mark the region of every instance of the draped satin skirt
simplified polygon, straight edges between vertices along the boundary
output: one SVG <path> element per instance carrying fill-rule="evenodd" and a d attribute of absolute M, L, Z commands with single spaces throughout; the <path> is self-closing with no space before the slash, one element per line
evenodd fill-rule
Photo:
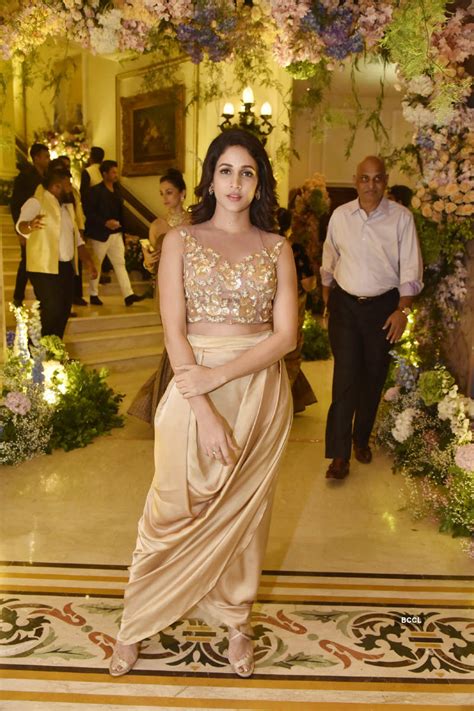
<path fill-rule="evenodd" d="M 231 381 L 209 394 L 215 408 L 229 425 L 239 452 L 234 464 L 226 465 L 208 457 L 199 446 L 196 420 L 190 405 L 179 393 L 173 378 L 160 402 L 155 418 L 155 473 L 138 528 L 138 535 L 125 594 L 123 616 L 118 639 L 127 644 L 140 641 L 155 634 L 193 610 L 221 623 L 248 632 L 252 604 L 256 597 L 266 544 L 278 468 L 287 442 L 292 420 L 292 403 L 289 383 L 284 362 L 280 361 L 261 371 Z M 266 332 L 232 337 L 188 335 L 198 364 L 215 367 L 233 359 L 271 334 Z"/>

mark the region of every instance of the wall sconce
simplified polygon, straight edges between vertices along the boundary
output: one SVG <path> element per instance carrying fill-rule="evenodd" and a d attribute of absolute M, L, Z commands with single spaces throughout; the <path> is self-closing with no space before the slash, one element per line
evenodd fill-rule
<path fill-rule="evenodd" d="M 253 91 L 251 87 L 247 87 L 243 90 L 242 97 L 242 102 L 239 109 L 238 116 L 238 123 L 232 121 L 235 115 L 234 105 L 229 102 L 225 103 L 222 114 L 223 122 L 218 126 L 222 131 L 234 127 L 238 127 L 243 128 L 255 134 L 261 141 L 264 146 L 269 134 L 273 131 L 274 127 L 270 120 L 272 116 L 272 108 L 268 100 L 262 104 L 259 118 L 255 117 L 254 108 L 255 104 Z"/>

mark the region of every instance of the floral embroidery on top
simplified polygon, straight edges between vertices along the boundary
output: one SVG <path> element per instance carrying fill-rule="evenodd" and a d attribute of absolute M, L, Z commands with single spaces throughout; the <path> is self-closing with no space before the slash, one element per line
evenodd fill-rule
<path fill-rule="evenodd" d="M 233 264 L 211 248 L 207 248 L 200 244 L 197 239 L 186 230 L 181 230 L 180 234 L 184 239 L 183 273 L 187 315 L 187 322 L 192 323 L 203 321 L 221 323 L 257 324 L 272 322 L 272 307 L 277 285 L 276 265 L 284 240 L 280 240 L 271 248 L 264 247 Z"/>

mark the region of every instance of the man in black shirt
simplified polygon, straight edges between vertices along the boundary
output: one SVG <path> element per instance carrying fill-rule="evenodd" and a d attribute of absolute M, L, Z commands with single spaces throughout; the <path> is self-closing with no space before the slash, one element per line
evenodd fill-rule
<path fill-rule="evenodd" d="M 47 171 L 50 159 L 49 149 L 45 144 L 35 143 L 30 147 L 30 155 L 32 163 L 25 163 L 21 165 L 19 174 L 15 178 L 13 186 L 13 191 L 10 203 L 11 213 L 15 226 L 19 218 L 22 206 L 28 199 L 34 195 L 36 189 L 43 179 Z M 20 242 L 21 257 L 17 272 L 16 282 L 13 297 L 13 303 L 17 306 L 21 306 L 25 296 L 25 291 L 28 280 L 26 269 L 26 241 L 24 237 L 18 234 Z"/>
<path fill-rule="evenodd" d="M 123 201 L 118 188 L 119 176 L 117 162 L 112 160 L 104 160 L 99 168 L 103 179 L 101 183 L 91 188 L 87 195 L 83 206 L 86 214 L 86 224 L 85 233 L 89 239 L 94 258 L 99 275 L 103 259 L 107 255 L 112 263 L 126 306 L 130 305 L 145 298 L 133 293 L 129 277 L 125 267 L 125 254 L 123 238 Z M 95 305 L 103 305 L 98 295 L 99 278 L 90 279 L 90 304 Z"/>

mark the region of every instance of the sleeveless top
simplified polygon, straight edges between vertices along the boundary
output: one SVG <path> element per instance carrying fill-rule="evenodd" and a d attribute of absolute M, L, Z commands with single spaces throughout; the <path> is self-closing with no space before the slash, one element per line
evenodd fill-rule
<path fill-rule="evenodd" d="M 202 321 L 206 322 L 234 324 L 253 324 L 272 323 L 272 307 L 277 285 L 276 263 L 285 239 L 281 239 L 271 248 L 266 248 L 263 244 L 261 249 L 232 264 L 212 248 L 206 248 L 188 231 L 184 229 L 179 232 L 184 239 L 183 277 L 186 305 L 187 322 L 194 323 Z"/>

